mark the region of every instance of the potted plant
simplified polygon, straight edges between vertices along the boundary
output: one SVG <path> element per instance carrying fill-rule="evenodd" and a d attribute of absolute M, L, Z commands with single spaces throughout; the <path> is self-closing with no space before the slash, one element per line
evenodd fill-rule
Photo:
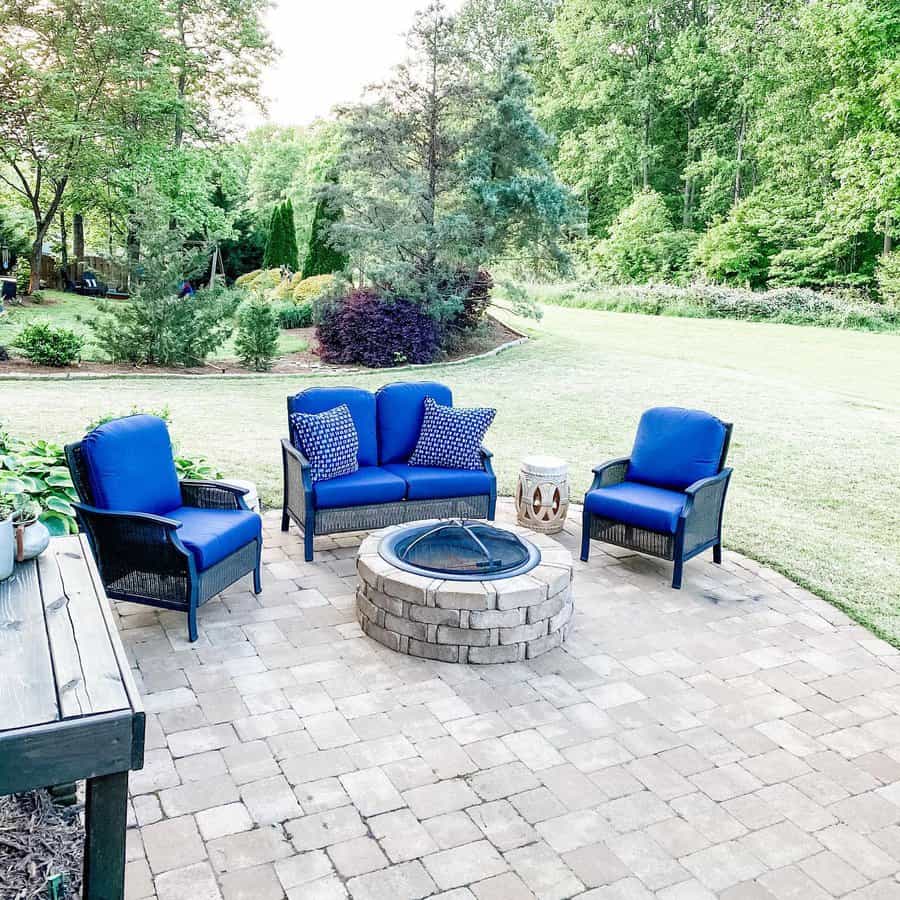
<path fill-rule="evenodd" d="M 12 574 L 15 562 L 16 547 L 15 532 L 13 522 L 13 518 L 15 511 L 15 506 L 11 496 L 0 494 L 0 582 Z"/>
<path fill-rule="evenodd" d="M 39 520 L 41 509 L 40 504 L 24 495 L 17 495 L 14 501 L 15 511 L 12 517 L 16 540 L 16 559 L 20 562 L 37 557 L 49 546 L 50 535 L 49 529 Z"/>

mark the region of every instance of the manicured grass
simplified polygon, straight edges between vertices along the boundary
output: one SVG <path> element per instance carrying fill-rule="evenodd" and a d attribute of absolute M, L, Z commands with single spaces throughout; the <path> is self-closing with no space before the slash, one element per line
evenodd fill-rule
<path fill-rule="evenodd" d="M 548 307 L 531 343 L 490 359 L 418 372 L 380 373 L 340 378 L 371 389 L 393 379 L 436 378 L 451 384 L 459 405 L 492 404 L 500 411 L 489 435 L 503 494 L 512 492 L 521 456 L 533 453 L 555 453 L 568 459 L 575 497 L 589 485 L 591 465 L 629 451 L 637 419 L 645 407 L 662 404 L 702 407 L 736 424 L 730 462 L 736 468 L 726 514 L 726 545 L 771 564 L 840 605 L 897 643 L 900 637 L 900 336 L 720 320 L 666 318 Z M 85 380 L 0 383 L 4 426 L 19 434 L 69 440 L 79 436 L 84 425 L 107 411 L 128 411 L 132 405 L 171 408 L 173 430 L 184 451 L 203 453 L 229 474 L 256 478 L 268 503 L 279 503 L 281 471 L 278 441 L 285 432 L 284 395 L 314 384 L 338 383 L 335 378 L 266 376 L 240 379 L 124 379 L 98 382 Z M 586 595 L 580 602 L 603 602 Z"/>
<path fill-rule="evenodd" d="M 64 292 L 48 290 L 43 292 L 46 301 L 39 305 L 30 302 L 24 306 L 7 306 L 5 315 L 0 316 L 0 345 L 10 346 L 23 327 L 35 323 L 46 323 L 56 327 L 68 328 L 83 336 L 86 342 L 82 358 L 89 361 L 102 359 L 102 355 L 92 341 L 93 333 L 89 323 L 99 314 L 97 299 Z M 279 340 L 279 354 L 299 352 L 307 349 L 307 342 L 293 333 L 281 332 Z M 212 359 L 235 359 L 233 336 L 212 355 Z M 110 305 L 119 301 L 106 300 Z"/>

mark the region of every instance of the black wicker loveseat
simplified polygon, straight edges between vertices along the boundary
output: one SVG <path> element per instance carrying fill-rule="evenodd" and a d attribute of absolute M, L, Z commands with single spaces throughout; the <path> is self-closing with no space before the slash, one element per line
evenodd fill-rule
<path fill-rule="evenodd" d="M 178 480 L 165 422 L 153 416 L 137 415 L 111 421 L 98 427 L 79 442 L 65 446 L 69 469 L 81 502 L 74 504 L 79 525 L 87 537 L 108 597 L 187 613 L 190 642 L 197 639 L 197 608 L 242 577 L 252 572 L 254 593 L 261 591 L 260 568 L 262 539 L 260 515 L 248 509 L 243 499 L 246 490 L 219 482 Z"/>
<path fill-rule="evenodd" d="M 288 428 L 294 440 L 282 440 L 284 490 L 282 530 L 287 531 L 292 520 L 304 535 L 305 560 L 314 560 L 314 536 L 344 532 L 365 531 L 419 519 L 440 518 L 494 519 L 496 504 L 496 483 L 489 450 L 481 449 L 481 470 L 446 469 L 408 465 L 423 422 L 425 398 L 429 397 L 443 406 L 452 406 L 452 393 L 447 386 L 432 381 L 388 384 L 374 393 L 353 387 L 316 387 L 287 398 Z M 359 440 L 358 472 L 313 484 L 309 462 L 292 429 L 290 417 L 292 413 L 321 413 L 344 404 L 349 408 Z"/>
<path fill-rule="evenodd" d="M 631 456 L 613 460 L 594 468 L 594 481 L 584 501 L 581 560 L 588 561 L 591 538 L 671 561 L 674 565 L 672 588 L 681 588 L 684 562 L 709 548 L 713 549 L 713 561 L 721 564 L 722 519 L 726 494 L 732 471 L 725 466 L 733 426 L 703 411 L 669 407 L 657 407 L 646 411 L 640 421 Z"/>

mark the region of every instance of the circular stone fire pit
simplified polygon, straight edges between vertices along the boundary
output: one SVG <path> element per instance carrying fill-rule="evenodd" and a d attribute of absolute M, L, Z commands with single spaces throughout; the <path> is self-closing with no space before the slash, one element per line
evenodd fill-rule
<path fill-rule="evenodd" d="M 568 631 L 574 608 L 571 554 L 553 539 L 516 526 L 496 527 L 492 523 L 455 520 L 431 520 L 387 528 L 365 538 L 358 555 L 357 613 L 364 633 L 396 652 L 447 662 L 496 663 L 529 660 L 561 644 Z"/>

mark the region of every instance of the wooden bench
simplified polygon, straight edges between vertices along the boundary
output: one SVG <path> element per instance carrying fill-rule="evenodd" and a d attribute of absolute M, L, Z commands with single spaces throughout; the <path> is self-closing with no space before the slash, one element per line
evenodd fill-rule
<path fill-rule="evenodd" d="M 82 896 L 87 900 L 112 900 L 123 897 L 128 780 L 128 771 L 143 767 L 145 716 L 110 609 L 84 537 L 55 538 L 41 558 L 18 565 L 10 578 L 0 583 L 0 795 L 86 779 L 86 826 Z"/>

